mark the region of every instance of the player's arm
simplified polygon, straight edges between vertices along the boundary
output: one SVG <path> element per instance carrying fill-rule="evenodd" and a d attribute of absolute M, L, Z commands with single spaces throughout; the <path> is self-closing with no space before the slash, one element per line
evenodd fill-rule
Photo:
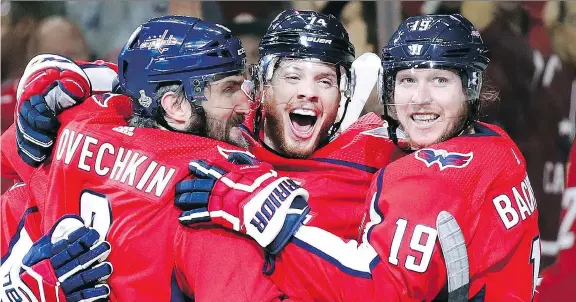
<path fill-rule="evenodd" d="M 438 239 L 437 218 L 440 210 L 435 206 L 449 202 L 459 203 L 456 196 L 437 189 L 434 180 L 427 181 L 407 179 L 383 190 L 382 183 L 384 173 L 380 171 L 373 183 L 369 194 L 370 207 L 360 242 L 347 242 L 322 229 L 302 225 L 291 241 L 279 255 L 276 264 L 276 272 L 271 276 L 282 290 L 293 288 L 303 288 L 314 294 L 313 298 L 333 300 L 381 300 L 385 297 L 386 301 L 415 301 L 430 300 L 437 296 L 447 281 L 446 267 Z M 454 213 L 456 217 L 465 218 L 461 215 Z"/>
<path fill-rule="evenodd" d="M 81 218 L 70 215 L 58 221 L 45 237 L 40 235 L 39 223 L 40 217 L 37 209 L 28 197 L 25 184 L 21 184 L 6 192 L 2 197 L 2 261 L 0 268 L 3 284 L 0 294 L 0 301 L 91 301 L 108 297 L 111 289 L 104 283 L 113 271 L 110 263 L 104 262 L 110 251 L 110 245 L 106 242 L 98 241 L 99 235 L 95 230 L 84 227 Z"/>
<path fill-rule="evenodd" d="M 100 93 L 112 91 L 115 81 L 117 69 L 116 65 L 102 61 L 90 62 L 75 62 L 58 55 L 43 54 L 35 57 L 29 62 L 19 83 L 17 94 L 18 105 L 16 109 L 16 140 L 20 157 L 28 164 L 35 167 L 44 162 L 51 152 L 60 124 L 56 116 L 68 108 L 75 106 L 94 93 Z"/>
<path fill-rule="evenodd" d="M 364 227 L 364 234 L 360 243 L 353 241 L 347 242 L 323 229 L 297 225 L 289 228 L 290 232 L 285 232 L 287 223 L 291 222 L 287 215 L 306 215 L 299 211 L 293 211 L 286 206 L 273 207 L 274 201 L 290 196 L 290 192 L 282 193 L 286 188 L 270 188 L 271 184 L 259 187 L 262 182 L 256 181 L 247 183 L 251 195 L 236 193 L 237 184 L 226 184 L 221 180 L 228 177 L 238 180 L 238 175 L 223 172 L 221 165 L 219 170 L 209 165 L 204 165 L 201 172 L 195 174 L 202 178 L 211 178 L 216 181 L 209 189 L 205 183 L 195 182 L 196 194 L 182 195 L 177 196 L 177 205 L 185 204 L 191 208 L 181 216 L 180 221 L 187 225 L 191 221 L 200 221 L 203 210 L 194 206 L 202 203 L 202 191 L 209 191 L 212 199 L 208 201 L 208 220 L 247 234 L 255 239 L 272 254 L 279 252 L 272 277 L 282 291 L 291 297 L 301 298 L 307 295 L 312 299 L 325 300 L 378 300 L 384 297 L 389 301 L 434 299 L 446 282 L 446 270 L 437 239 L 436 222 L 441 204 L 456 205 L 460 203 L 455 193 L 446 193 L 436 179 L 406 179 L 382 190 L 383 171 L 379 173 L 373 184 L 369 197 L 371 204 L 369 222 Z M 244 178 L 261 180 L 263 176 L 250 176 L 250 170 L 240 168 Z M 245 199 L 235 206 L 218 204 L 232 202 L 240 196 Z M 455 216 L 465 220 L 461 213 L 454 213 L 455 209 L 445 208 Z M 261 231 L 250 230 L 250 224 L 263 226 Z M 224 175 L 220 177 L 209 177 L 216 174 Z M 279 243 L 271 248 L 271 242 Z M 187 187 L 194 186 L 188 182 Z"/>

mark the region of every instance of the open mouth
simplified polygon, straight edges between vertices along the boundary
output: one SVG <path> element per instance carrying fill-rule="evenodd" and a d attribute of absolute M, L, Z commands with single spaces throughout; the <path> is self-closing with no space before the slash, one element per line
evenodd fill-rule
<path fill-rule="evenodd" d="M 439 117 L 439 115 L 438 114 L 430 113 L 413 113 L 415 114 L 411 114 L 410 118 L 418 125 L 426 126 L 431 124 L 436 121 Z"/>
<path fill-rule="evenodd" d="M 289 113 L 291 125 L 293 131 L 295 135 L 301 138 L 309 138 L 312 134 L 313 130 L 318 118 L 316 113 L 314 110 L 308 109 L 299 108 L 293 110 Z"/>

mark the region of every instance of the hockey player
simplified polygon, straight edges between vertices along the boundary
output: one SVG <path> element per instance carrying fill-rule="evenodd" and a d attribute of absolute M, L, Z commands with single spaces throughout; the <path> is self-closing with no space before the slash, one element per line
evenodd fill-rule
<path fill-rule="evenodd" d="M 109 259 L 114 266 L 114 273 L 109 280 L 113 300 L 165 301 L 178 298 L 175 265 L 180 260 L 192 259 L 187 253 L 197 254 L 192 249 L 196 248 L 213 257 L 201 260 L 237 258 L 245 260 L 230 268 L 237 275 L 227 279 L 227 285 L 234 289 L 247 282 L 261 285 L 250 289 L 235 290 L 238 300 L 272 300 L 282 295 L 261 272 L 261 254 L 250 241 L 241 238 L 238 249 L 214 250 L 210 244 L 202 244 L 205 237 L 212 238 L 211 242 L 223 246 L 233 235 L 221 228 L 195 232 L 170 223 L 180 213 L 173 205 L 175 183 L 189 174 L 186 164 L 190 159 L 211 156 L 221 157 L 232 150 L 244 150 L 221 141 L 222 139 L 242 146 L 244 140 L 237 129 L 249 107 L 247 95 L 241 90 L 245 59 L 240 41 L 222 27 L 192 17 L 160 17 L 149 21 L 135 31 L 119 58 L 120 83 L 125 95 L 106 93 L 89 98 L 80 106 L 63 112 L 60 116 L 61 128 L 52 163 L 34 170 L 19 159 L 17 153 L 4 150 L 7 145 L 35 145 L 37 149 L 25 148 L 20 150 L 42 150 L 50 145 L 41 143 L 47 136 L 29 136 L 30 127 L 49 127 L 54 121 L 44 116 L 75 104 L 86 91 L 87 78 L 68 60 L 54 56 L 40 56 L 28 66 L 36 70 L 25 83 L 33 92 L 35 84 L 45 88 L 46 93 L 24 99 L 18 119 L 16 137 L 3 136 L 3 154 L 26 183 L 36 185 L 27 186 L 41 214 L 40 233 L 45 234 L 60 217 L 67 213 L 77 213 L 114 247 Z M 211 284 L 217 276 L 218 265 L 211 270 L 198 270 L 196 274 L 186 276 L 193 282 Z M 151 127 L 126 127 L 125 120 L 133 104 L 137 113 L 131 121 L 134 125 Z M 24 156 L 32 164 L 42 159 L 40 154 L 30 152 Z M 184 237 L 195 245 L 186 249 L 178 248 Z M 209 297 L 217 300 L 226 294 L 223 287 Z M 45 85 L 52 83 L 47 73 L 59 79 L 53 85 Z M 195 298 L 202 300 L 206 294 L 200 290 Z M 59 63 L 54 67 L 48 67 L 50 61 Z"/>
<path fill-rule="evenodd" d="M 366 115 L 337 137 L 335 134 L 350 104 L 350 98 L 354 91 L 351 66 L 354 60 L 354 49 L 342 24 L 334 16 L 308 11 L 290 9 L 280 13 L 271 23 L 260 44 L 260 60 L 253 72 L 256 107 L 249 117 L 246 124 L 254 141 L 249 139 L 249 151 L 257 158 L 270 164 L 284 176 L 290 176 L 302 183 L 314 198 L 315 208 L 309 215 L 309 224 L 323 227 L 345 238 L 354 239 L 358 234 L 358 227 L 362 219 L 364 194 L 377 167 L 385 166 L 395 158 L 404 154 L 396 149 L 393 143 L 382 133 L 384 121 L 374 114 Z M 186 203 L 192 201 L 181 200 L 179 204 L 186 208 Z"/>
<path fill-rule="evenodd" d="M 222 161 L 191 161 L 191 170 L 201 178 L 214 180 L 208 202 L 196 206 L 197 221 L 211 220 L 215 223 L 247 234 L 272 253 L 279 251 L 272 280 L 289 296 L 312 300 L 339 301 L 367 301 L 371 300 L 404 301 L 430 301 L 440 293 L 445 284 L 465 297 L 496 301 L 526 301 L 532 299 L 539 271 L 540 249 L 536 202 L 526 172 L 526 164 L 517 147 L 499 127 L 476 122 L 482 101 L 480 93 L 483 73 L 489 61 L 489 52 L 471 23 L 459 15 L 428 15 L 409 18 L 403 22 L 382 51 L 382 96 L 390 136 L 395 142 L 400 134 L 407 136 L 407 143 L 399 146 L 414 151 L 411 155 L 399 159 L 378 172 L 367 195 L 369 206 L 359 244 L 355 241 L 346 242 L 321 228 L 304 225 L 299 228 L 287 227 L 286 222 L 302 221 L 301 213 L 306 212 L 307 193 L 286 183 L 285 189 L 274 193 L 259 185 L 265 177 L 266 164 L 255 162 L 251 165 L 235 165 Z M 446 212 L 451 213 L 462 230 L 462 238 L 457 231 L 439 234 L 439 226 L 451 220 Z M 442 256 L 438 239 L 453 246 Z M 250 192 L 238 190 L 242 185 L 252 184 Z M 270 241 L 287 243 L 285 247 L 268 245 Z M 283 197 L 290 193 L 298 195 L 290 200 Z M 220 211 L 229 214 L 216 216 Z"/>
<path fill-rule="evenodd" d="M 59 219 L 47 232 L 41 231 L 42 218 L 38 209 L 38 205 L 33 199 L 26 183 L 18 183 L 2 195 L 2 232 L 0 232 L 0 243 L 2 259 L 1 275 L 5 281 L 0 296 L 1 301 L 36 299 L 40 301 L 85 301 L 105 298 L 110 295 L 110 287 L 104 283 L 112 272 L 112 266 L 110 262 L 100 263 L 110 254 L 110 245 L 97 236 L 97 232 L 92 228 L 81 227 L 76 221 L 83 222 L 81 217 Z M 78 88 L 89 86 L 87 82 L 83 85 L 77 85 L 82 79 L 70 71 L 59 72 L 55 69 L 43 70 L 43 76 L 35 79 L 40 81 L 57 77 L 62 80 L 57 86 L 50 83 L 42 83 L 54 89 L 51 93 L 62 93 L 62 89 L 84 97 L 89 93 Z M 117 74 L 116 65 L 100 61 L 90 63 L 78 61 L 78 63 L 86 74 L 99 74 L 100 79 L 106 78 L 105 74 Z M 61 243 L 59 249 L 55 239 L 64 238 L 75 232 L 80 236 L 71 237 L 66 250 L 71 252 L 69 259 L 61 258 L 64 254 Z M 112 81 L 93 81 L 91 86 L 93 93 L 112 90 Z M 26 100 L 31 96 L 24 93 L 20 96 Z M 8 161 L 3 158 L 2 163 L 8 166 Z M 15 274 L 22 270 L 19 280 Z M 64 62 L 58 62 L 60 67 L 65 67 Z M 32 170 L 20 170 L 24 174 Z M 9 169 L 2 168 L 4 173 Z M 66 260 L 59 262 L 58 258 Z"/>

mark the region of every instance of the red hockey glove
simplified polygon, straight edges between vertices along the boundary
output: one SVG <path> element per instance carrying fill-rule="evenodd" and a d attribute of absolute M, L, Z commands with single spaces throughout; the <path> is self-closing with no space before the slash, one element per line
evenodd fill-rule
<path fill-rule="evenodd" d="M 35 95 L 41 95 L 45 100 L 47 107 L 56 115 L 60 113 L 65 109 L 75 105 L 91 95 L 92 90 L 89 78 L 82 68 L 78 66 L 75 62 L 61 56 L 49 54 L 43 54 L 35 57 L 29 62 L 19 83 L 17 93 L 17 98 L 19 106 L 24 101 Z"/>
<path fill-rule="evenodd" d="M 287 243 L 303 222 L 309 210 L 307 201 L 308 197 L 308 192 L 293 180 L 287 177 L 279 177 L 271 165 L 258 161 L 246 153 L 240 152 L 234 152 L 228 156 L 228 160 L 210 161 L 197 160 L 190 162 L 189 168 L 199 179 L 185 180 L 176 185 L 176 205 L 186 211 L 179 217 L 181 224 L 188 225 L 195 223 L 211 221 L 227 228 L 247 234 L 273 254 L 278 253 Z"/>

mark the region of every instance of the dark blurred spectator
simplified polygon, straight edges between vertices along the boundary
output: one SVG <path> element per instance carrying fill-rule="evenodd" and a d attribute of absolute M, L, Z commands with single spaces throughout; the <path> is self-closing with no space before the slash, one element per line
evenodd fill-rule
<path fill-rule="evenodd" d="M 31 1 L 2 1 L 0 5 L 0 9 L 2 17 L 1 36 L 1 87 L 1 107 L 0 134 L 12 124 L 14 115 L 14 110 L 16 103 L 16 92 L 19 79 L 30 58 L 29 55 L 35 52 L 32 41 L 35 37 L 38 26 L 42 21 L 46 17 L 57 14 L 62 13 L 62 6 L 60 3 Z M 0 181 L 1 183 L 0 190 L 2 193 L 8 189 L 14 183 L 10 180 L 1 177 Z"/>
<path fill-rule="evenodd" d="M 552 52 L 549 35 L 542 18 L 544 6 L 546 5 L 547 1 L 523 1 L 523 4 L 528 10 L 531 22 L 530 31 L 529 33 L 531 46 L 535 49 L 539 50 L 544 56 L 550 56 Z"/>
<path fill-rule="evenodd" d="M 482 120 L 501 125 L 518 144 L 520 138 L 529 134 L 525 127 L 531 121 L 529 100 L 531 95 L 531 86 L 534 69 L 532 48 L 529 43 L 528 30 L 524 25 L 527 12 L 520 3 L 498 2 L 467 1 L 462 4 L 462 14 L 474 23 L 480 32 L 484 41 L 492 52 L 491 62 L 487 70 L 486 86 L 494 85 L 500 92 L 500 101 L 485 109 L 487 114 Z"/>
<path fill-rule="evenodd" d="M 193 1 L 171 0 L 157 0 L 153 1 L 66 1 L 66 9 L 67 17 L 80 26 L 86 37 L 89 46 L 93 53 L 93 59 L 102 59 L 113 62 L 117 62 L 117 57 L 121 49 L 133 31 L 141 24 L 153 18 L 166 15 L 184 15 L 202 18 L 216 22 L 222 22 L 219 6 L 217 1 Z"/>
<path fill-rule="evenodd" d="M 30 58 L 37 54 L 44 53 L 53 53 L 63 55 L 74 60 L 88 61 L 90 58 L 90 52 L 83 34 L 78 27 L 65 18 L 58 16 L 53 16 L 46 19 L 40 23 L 36 32 L 30 41 L 31 46 L 29 56 Z"/>
<path fill-rule="evenodd" d="M 376 10 L 377 12 L 376 1 L 350 1 L 343 9 L 340 15 L 341 20 L 348 31 L 355 48 L 357 57 L 367 52 L 372 52 L 380 56 L 380 52 L 378 40 Z M 383 107 L 377 94 L 377 87 L 374 87 L 361 113 L 363 115 L 369 112 L 374 112 L 377 114 L 383 114 Z"/>
<path fill-rule="evenodd" d="M 291 7 L 289 1 L 223 1 L 217 2 L 221 10 L 225 25 L 231 30 L 233 34 L 240 38 L 245 49 L 248 63 L 253 64 L 258 62 L 259 55 L 258 48 L 260 41 L 272 19 L 278 15 L 282 11 Z"/>
<path fill-rule="evenodd" d="M 422 10 L 423 4 L 427 1 L 402 1 L 401 4 L 402 14 L 402 18 L 405 19 L 409 17 L 416 16 L 422 14 Z"/>
<path fill-rule="evenodd" d="M 224 25 L 230 29 L 233 34 L 241 40 L 246 52 L 247 60 L 248 64 L 255 64 L 258 62 L 259 56 L 258 46 L 262 37 L 265 33 L 267 29 L 268 23 L 248 13 L 241 13 L 235 17 L 231 22 L 224 23 Z"/>
<path fill-rule="evenodd" d="M 247 14 L 252 16 L 256 19 L 269 24 L 275 16 L 285 9 L 291 8 L 289 1 L 217 1 L 222 15 L 225 24 L 242 14 Z"/>
<path fill-rule="evenodd" d="M 460 8 L 462 1 L 401 1 L 402 16 L 404 19 L 410 17 L 425 14 L 447 14 L 460 13 Z"/>
<path fill-rule="evenodd" d="M 564 238 L 557 238 L 560 223 L 559 219 L 565 182 L 566 164 L 574 136 L 576 115 L 576 3 L 572 2 L 550 2 L 546 8 L 543 20 L 550 36 L 553 54 L 548 56 L 535 52 L 536 71 L 534 76 L 535 90 L 531 103 L 535 118 L 531 124 L 535 128 L 530 152 L 540 156 L 532 162 L 533 168 L 531 177 L 536 177 L 536 182 L 540 181 L 535 189 L 536 197 L 539 202 L 540 211 L 539 220 L 542 237 L 542 250 L 544 264 L 548 265 L 558 253 L 560 246 L 556 243 Z M 565 207 L 569 206 L 571 202 L 566 202 Z"/>
<path fill-rule="evenodd" d="M 152 18 L 168 14 L 168 1 L 145 1 L 141 2 L 125 1 L 66 1 L 66 11 L 67 17 L 80 27 L 84 33 L 89 46 L 93 53 L 93 59 L 105 59 L 116 63 L 119 49 L 124 45 L 131 34 L 140 24 Z"/>
<path fill-rule="evenodd" d="M 1 1 L 2 24 L 1 29 L 1 54 L 1 81 L 3 82 L 19 77 L 28 62 L 26 57 L 29 52 L 29 43 L 35 32 L 39 23 L 46 17 L 53 15 L 62 13 L 61 4 L 56 2 L 32 1 Z"/>

